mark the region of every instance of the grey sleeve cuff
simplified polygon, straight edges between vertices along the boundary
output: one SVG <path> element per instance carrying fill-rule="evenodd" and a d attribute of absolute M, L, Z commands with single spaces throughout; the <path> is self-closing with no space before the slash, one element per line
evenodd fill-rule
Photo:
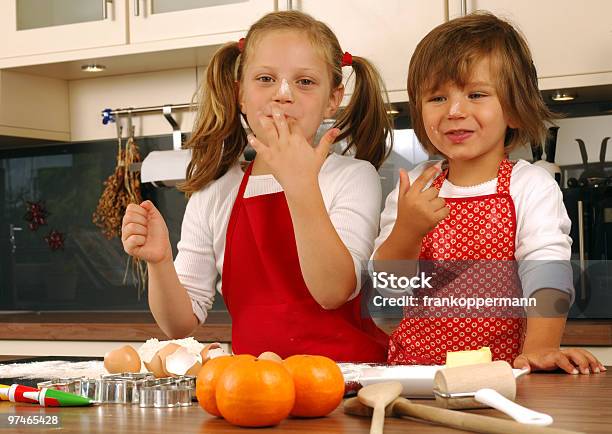
<path fill-rule="evenodd" d="M 558 260 L 527 260 L 518 262 L 518 272 L 521 280 L 523 291 L 523 296 L 528 299 L 536 290 L 547 288 L 556 289 L 570 295 L 570 306 L 575 301 L 575 291 L 573 283 L 573 273 L 570 261 Z"/>
<path fill-rule="evenodd" d="M 202 325 L 207 317 L 207 312 L 206 308 L 202 306 L 202 305 L 192 298 L 191 299 L 192 309 L 194 313 L 198 320 L 199 325 Z"/>

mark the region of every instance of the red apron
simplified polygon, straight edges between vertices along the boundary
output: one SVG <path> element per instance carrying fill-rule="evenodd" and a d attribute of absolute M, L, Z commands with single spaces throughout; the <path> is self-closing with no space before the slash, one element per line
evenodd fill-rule
<path fill-rule="evenodd" d="M 265 351 L 272 351 L 284 358 L 296 354 L 313 354 L 327 356 L 336 361 L 381 362 L 386 361 L 388 336 L 376 327 L 369 314 L 361 315 L 361 295 L 334 310 L 324 310 L 312 297 L 305 283 L 301 272 L 292 222 L 284 192 L 263 195 L 244 199 L 243 195 L 252 169 L 252 163 L 244 174 L 229 220 L 226 241 L 222 280 L 222 293 L 232 320 L 232 347 L 235 354 L 245 353 L 257 355 Z"/>
<path fill-rule="evenodd" d="M 432 289 L 415 291 L 421 302 L 418 307 L 405 307 L 404 318 L 391 335 L 388 362 L 392 364 L 445 364 L 447 351 L 475 350 L 485 346 L 490 347 L 494 360 L 505 360 L 511 363 L 520 353 L 525 325 L 524 310 L 520 307 L 489 307 L 479 310 L 469 310 L 464 307 L 450 306 L 444 307 L 425 307 L 422 301 L 424 296 L 440 298 L 519 298 L 523 296 L 514 256 L 515 246 L 516 220 L 514 204 L 509 192 L 512 163 L 505 158 L 500 164 L 497 181 L 497 190 L 495 194 L 465 198 L 445 198 L 446 203 L 450 210 L 449 216 L 440 222 L 423 240 L 419 259 L 427 276 L 432 276 Z M 439 191 L 449 171 L 445 170 L 434 180 L 433 184 Z"/>

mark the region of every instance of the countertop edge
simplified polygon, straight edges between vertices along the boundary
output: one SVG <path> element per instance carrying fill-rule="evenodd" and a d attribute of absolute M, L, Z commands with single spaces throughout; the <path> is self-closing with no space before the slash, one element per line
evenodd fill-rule
<path fill-rule="evenodd" d="M 132 314 L 73 313 L 69 314 L 47 313 L 3 315 L 0 319 L 0 340 L 51 340 L 94 341 L 145 341 L 150 338 L 169 339 L 157 325 L 149 312 Z M 561 345 L 596 346 L 612 346 L 612 319 L 596 320 L 568 319 Z M 196 329 L 192 335 L 195 339 L 205 342 L 231 342 L 231 320 L 227 312 L 214 312 L 205 323 Z M 388 334 L 395 326 L 394 322 L 380 322 L 379 326 Z"/>

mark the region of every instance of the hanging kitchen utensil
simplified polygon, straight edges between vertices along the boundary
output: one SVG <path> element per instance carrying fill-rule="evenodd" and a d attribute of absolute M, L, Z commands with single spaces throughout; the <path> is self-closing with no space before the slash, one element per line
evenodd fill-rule
<path fill-rule="evenodd" d="M 580 139 L 575 139 L 578 143 L 580 151 L 584 169 L 578 180 L 578 185 L 582 187 L 589 186 L 595 186 L 607 183 L 607 177 L 605 171 L 605 159 L 607 147 L 607 143 L 610 137 L 605 137 L 601 143 L 599 163 L 589 165 L 588 161 L 588 157 L 584 141 Z"/>
<path fill-rule="evenodd" d="M 548 128 L 548 135 L 545 144 L 545 149 L 544 149 L 546 156 L 546 160 L 550 163 L 554 163 L 555 159 L 557 139 L 559 127 L 553 126 Z"/>
<path fill-rule="evenodd" d="M 605 137 L 602 141 L 600 148 L 599 166 L 598 167 L 599 175 L 604 178 L 608 178 L 607 174 L 605 172 L 606 154 L 607 148 L 607 144 L 610 138 L 611 137 Z"/>
<path fill-rule="evenodd" d="M 554 126 L 549 128 L 544 148 L 546 153 L 546 159 L 542 161 L 542 148 L 541 144 L 531 145 L 532 152 L 534 159 L 534 165 L 544 168 L 555 180 L 561 186 L 561 170 L 554 162 L 556 147 L 557 134 L 559 127 Z"/>
<path fill-rule="evenodd" d="M 543 154 L 542 145 L 539 143 L 536 144 L 532 143 L 531 146 L 531 150 L 534 164 L 535 163 L 541 160 Z"/>

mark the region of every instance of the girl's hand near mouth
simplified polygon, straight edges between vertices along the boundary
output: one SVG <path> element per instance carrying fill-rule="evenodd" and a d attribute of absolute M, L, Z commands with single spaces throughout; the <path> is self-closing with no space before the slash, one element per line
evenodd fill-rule
<path fill-rule="evenodd" d="M 273 109 L 272 119 L 264 114 L 258 117 L 266 136 L 259 139 L 252 134 L 247 137 L 251 145 L 257 152 L 258 158 L 262 158 L 284 190 L 286 195 L 301 194 L 307 189 L 318 186 L 318 175 L 323 164 L 330 151 L 331 146 L 341 131 L 335 127 L 327 131 L 321 139 L 318 145 L 314 148 L 308 141 L 296 120 L 289 118 L 279 109 Z"/>

